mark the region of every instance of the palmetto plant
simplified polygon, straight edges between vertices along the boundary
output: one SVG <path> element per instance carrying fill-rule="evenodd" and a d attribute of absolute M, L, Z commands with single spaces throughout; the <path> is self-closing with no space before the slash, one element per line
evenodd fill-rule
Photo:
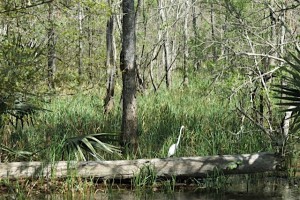
<path fill-rule="evenodd" d="M 285 108 L 282 110 L 285 112 L 291 112 L 291 116 L 293 119 L 293 126 L 290 128 L 293 128 L 289 131 L 292 133 L 297 133 L 300 128 L 300 49 L 296 47 L 296 54 L 290 52 L 291 58 L 286 59 L 288 66 L 283 69 L 284 73 L 285 71 L 285 75 L 283 78 L 283 83 L 285 84 L 275 85 L 275 86 L 274 92 L 275 91 L 280 95 L 276 96 L 276 97 L 282 101 L 277 104 Z"/>
<path fill-rule="evenodd" d="M 33 152 L 18 150 L 13 149 L 6 146 L 2 144 L 0 144 L 0 149 L 2 152 L 6 152 L 6 154 L 9 154 L 15 156 L 13 157 L 24 158 L 28 158 L 34 155 L 34 153 Z"/>
<path fill-rule="evenodd" d="M 29 114 L 28 109 L 28 104 L 26 104 L 27 108 L 24 107 L 25 103 L 20 107 L 21 104 L 16 104 L 18 94 L 22 94 L 22 95 L 35 93 L 35 89 L 42 84 L 40 84 L 43 79 L 40 75 L 44 73 L 41 69 L 43 69 L 45 54 L 44 56 L 45 48 L 45 38 L 39 41 L 31 38 L 23 37 L 18 33 L 11 32 L 10 34 L 2 35 L 0 39 L 0 78 L 1 82 L 0 87 L 0 128 L 5 124 L 4 115 L 9 114 L 16 118 L 16 121 L 21 120 L 23 123 L 23 116 Z M 36 109 L 30 108 L 31 112 Z"/>
<path fill-rule="evenodd" d="M 109 133 L 98 133 L 96 134 L 95 134 L 79 136 L 74 137 L 65 139 L 63 143 L 63 155 L 67 154 L 69 156 L 72 154 L 74 154 L 77 160 L 84 160 L 84 161 L 88 160 L 90 156 L 95 159 L 98 160 L 104 160 L 103 156 L 98 152 L 105 152 L 105 153 L 121 155 L 121 151 L 120 148 L 114 145 L 107 143 L 108 142 L 112 142 L 119 141 L 115 138 L 119 136 L 117 134 Z"/>

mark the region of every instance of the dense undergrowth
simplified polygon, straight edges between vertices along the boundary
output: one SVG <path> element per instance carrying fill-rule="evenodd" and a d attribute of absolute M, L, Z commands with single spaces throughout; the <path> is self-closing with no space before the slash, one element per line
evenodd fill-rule
<path fill-rule="evenodd" d="M 166 157 L 168 149 L 172 143 L 176 142 L 181 124 L 186 127 L 176 156 L 198 156 L 222 154 L 232 154 L 249 153 L 272 150 L 269 139 L 257 127 L 253 127 L 247 120 L 242 121 L 241 115 L 236 112 L 237 98 L 228 98 L 231 94 L 231 88 L 240 83 L 232 79 L 222 79 L 215 82 L 207 75 L 196 74 L 190 81 L 189 87 L 184 87 L 174 81 L 174 86 L 170 89 L 160 88 L 155 94 L 149 88 L 147 92 L 138 94 L 139 152 L 135 155 L 129 155 L 125 158 L 115 154 L 101 153 L 104 159 L 151 158 L 157 157 L 161 158 Z M 74 159 L 74 157 L 63 157 L 63 141 L 67 138 L 98 133 L 120 133 L 121 121 L 120 87 L 117 83 L 116 89 L 115 106 L 114 111 L 108 115 L 103 115 L 103 106 L 104 88 L 98 88 L 69 95 L 58 95 L 54 97 L 47 103 L 43 104 L 44 108 L 51 111 L 37 112 L 34 116 L 34 125 L 25 125 L 23 130 L 20 126 L 16 129 L 7 127 L 2 137 L 8 144 L 14 144 L 12 148 L 35 153 L 28 158 L 13 156 L 7 159 L 12 160 L 43 160 L 50 161 L 66 159 Z"/>
<path fill-rule="evenodd" d="M 106 160 L 146 158 L 165 158 L 171 144 L 176 142 L 181 124 L 186 127 L 176 156 L 201 156 L 223 154 L 231 154 L 252 153 L 262 151 L 274 151 L 268 137 L 260 130 L 242 117 L 235 109 L 239 98 L 246 98 L 237 96 L 233 98 L 228 98 L 232 93 L 232 88 L 240 84 L 239 81 L 234 82 L 228 79 L 223 79 L 213 82 L 209 75 L 197 74 L 190 81 L 188 88 L 174 82 L 173 88 L 168 90 L 162 87 L 155 93 L 149 90 L 144 93 L 138 93 L 139 150 L 137 154 L 124 156 L 103 152 L 99 152 Z M 42 104 L 47 111 L 36 112 L 33 118 L 34 125 L 25 123 L 24 127 L 15 128 L 9 125 L 3 127 L 2 141 L 12 148 L 26 152 L 34 152 L 28 156 L 17 154 L 3 154 L 4 161 L 20 161 L 39 160 L 47 162 L 61 160 L 76 159 L 72 153 L 67 156 L 63 153 L 65 139 L 97 133 L 109 133 L 120 134 L 121 120 L 120 85 L 116 85 L 115 110 L 108 115 L 103 115 L 103 100 L 105 88 L 98 88 L 69 95 L 65 94 L 52 97 L 48 103 Z M 0 181 L 0 185 L 13 194 L 22 194 L 25 198 L 37 191 L 68 193 L 72 191 L 84 194 L 100 190 L 109 192 L 119 188 L 118 184 L 113 182 L 104 183 L 99 186 L 93 182 L 82 180 L 75 177 L 69 177 L 62 182 L 55 179 L 11 182 L 7 180 Z M 137 190 L 159 190 L 168 192 L 178 190 L 176 177 L 165 181 L 158 180 L 153 170 L 151 174 L 137 174 L 129 185 Z M 228 183 L 228 179 L 220 174 L 203 180 L 191 179 L 192 188 L 222 190 Z M 119 145 L 116 140 L 113 145 Z"/>

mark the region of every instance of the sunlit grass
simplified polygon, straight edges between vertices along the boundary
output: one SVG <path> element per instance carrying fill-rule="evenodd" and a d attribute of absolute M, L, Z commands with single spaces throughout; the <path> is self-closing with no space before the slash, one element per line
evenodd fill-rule
<path fill-rule="evenodd" d="M 173 88 L 169 90 L 162 88 L 155 93 L 151 92 L 147 94 L 138 94 L 138 120 L 139 150 L 137 155 L 124 157 L 124 159 L 129 158 L 152 158 L 156 157 L 163 158 L 167 156 L 168 148 L 177 141 L 181 124 L 186 127 L 182 136 L 176 156 L 198 156 L 230 154 L 251 153 L 270 149 L 269 140 L 255 127 L 253 127 L 247 122 L 242 123 L 241 119 L 235 111 L 235 102 L 228 99 L 229 90 L 224 82 L 216 87 L 211 86 L 209 80 L 206 76 L 197 75 L 195 78 L 190 80 L 190 84 L 188 88 L 175 84 Z M 66 159 L 62 157 L 63 141 L 67 138 L 102 133 L 109 133 L 120 134 L 121 122 L 120 88 L 116 88 L 115 109 L 110 115 L 103 115 L 103 100 L 104 94 L 93 91 L 71 95 L 59 96 L 52 98 L 51 102 L 44 105 L 44 108 L 52 111 L 39 112 L 35 117 L 35 126 L 27 126 L 22 130 L 18 131 L 19 137 L 26 139 L 21 139 L 16 147 L 32 152 L 36 152 L 34 160 L 57 160 Z M 119 156 L 102 152 L 104 159 L 121 159 Z M 76 157 L 69 157 L 70 160 Z M 116 141 L 115 145 L 119 145 Z"/>
<path fill-rule="evenodd" d="M 200 156 L 250 153 L 273 150 L 268 139 L 257 127 L 253 127 L 246 119 L 243 123 L 240 115 L 235 111 L 236 101 L 227 99 L 230 93 L 225 80 L 216 87 L 212 87 L 207 76 L 197 74 L 191 81 L 188 88 L 174 84 L 173 88 L 168 90 L 163 87 L 155 93 L 151 92 L 143 94 L 138 93 L 138 126 L 139 144 L 138 153 L 134 155 L 127 155 L 122 157 L 115 153 L 112 154 L 104 151 L 96 152 L 105 160 L 148 158 L 165 158 L 170 146 L 177 141 L 180 128 L 184 124 L 185 129 L 175 156 Z M 23 161 L 38 160 L 48 162 L 54 162 L 60 160 L 76 160 L 76 154 L 64 155 L 67 139 L 75 142 L 89 135 L 105 133 L 121 134 L 121 107 L 120 102 L 121 87 L 116 87 L 115 108 L 108 116 L 103 113 L 103 102 L 104 94 L 100 92 L 105 90 L 92 90 L 88 92 L 78 92 L 77 94 L 52 97 L 51 101 L 42 106 L 49 111 L 37 112 L 34 118 L 34 126 L 26 126 L 17 130 L 10 128 L 10 134 L 5 135 L 7 144 L 11 144 L 11 149 L 33 152 L 33 156 L 24 157 L 16 156 L 10 156 L 8 161 Z M 154 188 L 160 187 L 166 191 L 174 191 L 177 177 L 164 181 L 160 185 L 155 171 L 147 169 L 138 175 L 137 173 L 131 184 L 135 189 Z M 68 193 L 67 191 L 81 192 L 83 190 L 90 191 L 90 183 L 83 182 L 79 184 L 71 175 L 60 187 L 62 193 Z M 224 180 L 210 179 L 200 187 L 211 188 L 221 188 Z M 119 145 L 118 141 L 113 141 L 113 145 Z M 93 160 L 93 156 L 85 158 Z M 109 187 L 105 190 L 109 191 Z"/>
<path fill-rule="evenodd" d="M 224 91 L 222 87 L 212 91 L 208 83 L 201 83 L 198 79 L 196 82 L 192 82 L 189 88 L 185 89 L 181 88 L 167 91 L 160 90 L 155 94 L 139 98 L 139 112 L 140 126 L 142 131 L 140 141 L 141 157 L 166 157 L 168 149 L 172 143 L 176 143 L 181 124 L 186 127 L 176 156 L 197 156 L 225 154 L 251 153 L 263 150 L 267 150 L 266 139 L 257 129 L 246 123 L 242 124 L 241 120 L 235 111 L 234 102 L 230 102 L 222 92 L 218 93 L 220 91 Z"/>

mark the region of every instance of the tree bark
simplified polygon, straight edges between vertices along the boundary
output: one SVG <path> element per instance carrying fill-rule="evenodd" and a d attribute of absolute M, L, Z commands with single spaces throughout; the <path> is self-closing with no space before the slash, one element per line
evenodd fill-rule
<path fill-rule="evenodd" d="M 190 8 L 189 1 L 187 0 L 185 2 L 185 9 L 186 11 L 184 20 L 183 25 L 183 36 L 184 48 L 183 65 L 183 72 L 184 70 L 183 79 L 183 84 L 184 86 L 188 86 L 188 59 L 189 55 L 188 42 L 188 22 L 189 10 Z"/>
<path fill-rule="evenodd" d="M 55 88 L 54 77 L 56 69 L 56 53 L 55 49 L 56 43 L 55 38 L 54 19 L 54 9 L 53 2 L 49 2 L 51 3 L 48 3 L 48 42 L 47 46 L 48 50 L 48 86 L 50 90 L 56 89 Z"/>
<path fill-rule="evenodd" d="M 200 37 L 197 24 L 197 17 L 198 19 L 196 12 L 196 8 L 201 6 L 199 5 L 196 6 L 196 0 L 192 0 L 192 20 L 193 34 L 194 40 L 193 44 L 194 48 L 193 54 L 194 60 L 193 67 L 194 65 L 194 70 L 197 71 L 200 67 L 201 58 L 198 58 L 198 52 L 196 47 L 197 43 L 196 41 L 200 38 Z M 200 9 L 201 11 L 201 8 Z"/>
<path fill-rule="evenodd" d="M 108 20 L 107 22 L 106 37 L 106 57 L 107 77 L 106 96 L 104 100 L 104 113 L 108 113 L 113 109 L 114 105 L 114 91 L 115 83 L 116 63 L 116 54 L 113 31 L 114 31 L 114 18 L 113 13 Z M 108 0 L 108 3 L 111 7 L 111 0 Z"/>
<path fill-rule="evenodd" d="M 82 74 L 83 68 L 83 64 L 82 60 L 83 56 L 83 28 L 82 24 L 83 18 L 83 10 L 80 0 L 78 3 L 78 29 L 79 33 L 78 44 L 78 72 L 79 78 Z"/>
<path fill-rule="evenodd" d="M 135 21 L 134 0 L 123 0 L 122 3 L 123 16 L 122 27 L 122 50 L 120 56 L 120 67 L 122 74 L 123 89 L 122 90 L 123 109 L 122 114 L 122 124 L 121 131 L 122 133 L 121 144 L 124 148 L 124 153 L 133 152 L 137 151 L 137 111 L 136 88 L 136 77 L 135 54 L 136 49 L 135 26 Z"/>
<path fill-rule="evenodd" d="M 277 20 L 277 15 L 274 10 L 273 8 L 275 3 L 273 0 L 271 0 L 268 5 L 269 6 L 270 18 L 270 38 L 269 40 L 272 42 L 271 47 L 267 48 L 267 52 L 265 52 L 275 57 L 277 57 L 276 52 L 276 48 L 278 44 L 277 43 L 277 30 L 276 32 L 277 27 L 277 23 L 278 19 Z M 265 65 L 266 69 L 264 70 L 266 71 L 270 69 L 270 66 L 275 66 L 276 64 L 275 60 L 269 57 Z"/>
<path fill-rule="evenodd" d="M 211 36 L 213 45 L 212 46 L 212 51 L 213 61 L 216 62 L 218 58 L 217 55 L 216 45 L 214 43 L 216 42 L 215 31 L 215 17 L 214 4 L 212 1 L 211 6 L 210 12 L 211 28 Z"/>
<path fill-rule="evenodd" d="M 90 8 L 88 8 L 87 11 L 87 31 L 88 49 L 88 70 L 87 68 L 89 81 L 91 84 L 93 81 L 94 74 L 93 73 L 93 56 L 92 58 L 93 52 L 93 42 L 94 44 L 93 37 L 93 29 L 91 21 L 93 21 L 94 20 L 90 10 Z"/>
<path fill-rule="evenodd" d="M 288 139 L 289 135 L 290 125 L 292 118 L 292 111 L 286 111 L 281 126 L 282 124 L 282 138 L 279 138 L 282 140 L 279 140 L 278 145 L 281 145 L 282 147 L 282 155 L 284 155 L 286 150 L 286 143 Z M 282 10 L 280 13 L 279 18 L 281 22 L 280 30 L 281 29 L 280 41 L 279 46 L 280 44 L 280 54 L 281 56 L 284 55 L 285 51 L 285 47 L 286 29 L 285 25 L 286 17 L 286 10 L 285 12 L 286 7 L 285 2 L 282 2 L 281 8 Z M 281 84 L 282 86 L 286 86 L 287 85 L 286 81 L 282 78 L 281 79 Z M 281 61 L 279 66 L 283 66 L 285 62 Z M 294 108 L 292 105 L 289 109 Z M 281 94 L 282 97 L 285 95 Z"/>
<path fill-rule="evenodd" d="M 164 40 L 163 47 L 164 52 L 163 57 L 165 73 L 165 78 L 166 86 L 168 89 L 171 85 L 171 74 L 172 70 L 171 59 L 171 44 L 169 34 L 169 28 L 167 25 L 167 14 L 165 10 L 166 8 L 165 4 L 162 3 L 166 0 L 158 0 L 159 10 L 161 21 L 162 21 L 162 25 L 161 26 L 164 31 L 163 36 Z"/>
<path fill-rule="evenodd" d="M 146 168 L 151 170 L 157 177 L 171 177 L 175 176 L 181 178 L 202 178 L 210 175 L 217 171 L 220 174 L 244 174 L 265 172 L 276 171 L 280 165 L 280 158 L 276 157 L 273 153 L 259 153 L 255 154 L 229 155 L 218 156 L 186 157 L 159 159 L 117 160 L 118 161 L 90 161 L 88 162 L 62 161 L 50 164 L 39 162 L 24 162 L 2 163 L 0 165 L 0 178 L 10 179 L 27 178 L 37 178 L 42 177 L 49 178 L 53 177 L 60 178 L 71 176 L 86 178 L 109 179 L 121 179 L 134 178 L 142 170 Z M 234 167 L 231 165 L 236 162 L 240 163 Z"/>

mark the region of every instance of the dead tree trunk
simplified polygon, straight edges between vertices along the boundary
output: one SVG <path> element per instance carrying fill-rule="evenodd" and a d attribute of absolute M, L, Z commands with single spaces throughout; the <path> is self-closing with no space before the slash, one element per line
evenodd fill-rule
<path fill-rule="evenodd" d="M 70 174 L 73 176 L 85 178 L 110 179 L 123 179 L 132 178 L 139 174 L 140 171 L 146 168 L 158 177 L 171 177 L 175 176 L 181 178 L 188 178 L 192 177 L 199 178 L 206 177 L 217 171 L 221 174 L 244 174 L 264 172 L 275 171 L 278 167 L 280 163 L 280 159 L 271 153 L 259 153 L 255 154 L 229 155 L 218 156 L 188 157 L 157 159 L 121 160 L 113 161 L 71 162 L 61 161 L 56 163 L 48 164 L 40 162 L 24 162 L 2 163 L 0 165 L 0 178 L 16 179 L 21 178 L 37 178 L 42 177 L 49 178 L 53 177 L 62 178 L 70 176 Z"/>
<path fill-rule="evenodd" d="M 114 105 L 114 90 L 115 84 L 116 64 L 116 50 L 114 40 L 113 29 L 114 31 L 114 17 L 115 16 L 111 15 L 107 22 L 106 35 L 106 59 L 107 77 L 106 96 L 104 100 L 104 113 L 108 113 L 113 109 Z M 108 3 L 111 7 L 111 0 L 108 0 Z"/>

